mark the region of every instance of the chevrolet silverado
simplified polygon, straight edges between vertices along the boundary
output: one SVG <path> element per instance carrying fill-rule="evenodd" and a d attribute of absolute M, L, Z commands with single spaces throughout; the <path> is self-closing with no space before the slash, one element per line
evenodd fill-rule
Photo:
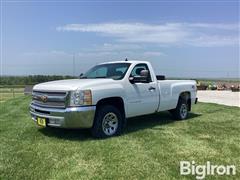
<path fill-rule="evenodd" d="M 192 80 L 166 80 L 162 78 L 164 76 L 156 76 L 150 63 L 146 61 L 118 61 L 114 62 L 109 62 L 96 65 L 84 74 L 78 79 L 60 80 L 38 84 L 34 86 L 32 94 L 32 100 L 30 106 L 30 111 L 32 118 L 39 126 L 46 127 L 73 128 L 90 128 L 93 136 L 100 138 L 110 137 L 121 133 L 126 123 L 127 118 L 149 114 L 167 110 L 172 114 L 175 119 L 181 120 L 186 119 L 193 104 L 197 103 L 196 92 L 197 94 L 196 82 Z"/>

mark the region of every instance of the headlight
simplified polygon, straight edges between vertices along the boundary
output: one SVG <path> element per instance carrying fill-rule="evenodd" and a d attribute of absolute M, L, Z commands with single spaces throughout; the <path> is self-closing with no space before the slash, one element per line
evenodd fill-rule
<path fill-rule="evenodd" d="M 92 105 L 92 97 L 91 90 L 75 90 L 77 91 L 73 91 L 71 94 L 70 106 L 75 106 L 88 105 Z"/>

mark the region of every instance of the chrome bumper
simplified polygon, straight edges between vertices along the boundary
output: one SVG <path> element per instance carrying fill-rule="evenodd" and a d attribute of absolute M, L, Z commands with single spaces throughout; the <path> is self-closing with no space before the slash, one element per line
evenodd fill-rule
<path fill-rule="evenodd" d="M 46 121 L 47 126 L 53 127 L 68 128 L 91 128 L 93 124 L 95 114 L 96 106 L 75 107 L 70 107 L 63 109 L 49 108 L 45 108 L 30 104 L 30 113 L 32 117 L 32 120 L 36 122 L 37 121 L 37 117 L 46 118 L 47 123 Z"/>

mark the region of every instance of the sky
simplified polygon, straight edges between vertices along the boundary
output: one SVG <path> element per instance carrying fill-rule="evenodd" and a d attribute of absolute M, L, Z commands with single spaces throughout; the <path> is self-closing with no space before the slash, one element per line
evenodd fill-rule
<path fill-rule="evenodd" d="M 203 0 L 197 2 L 188 0 L 181 1 L 174 0 L 170 2 L 165 0 L 153 1 L 129 1 L 123 0 L 111 1 L 20 1 L 2 0 L 1 5 L 1 75 L 34 75 L 38 74 L 55 75 L 78 75 L 95 65 L 102 62 L 128 59 L 141 60 L 146 60 L 151 62 L 157 74 L 165 75 L 169 77 L 186 77 L 193 78 L 197 77 L 212 78 L 240 78 L 239 47 L 239 1 L 231 0 L 227 1 Z"/>

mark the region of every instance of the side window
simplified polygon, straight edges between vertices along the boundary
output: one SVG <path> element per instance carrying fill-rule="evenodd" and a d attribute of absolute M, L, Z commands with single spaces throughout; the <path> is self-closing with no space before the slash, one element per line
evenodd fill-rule
<path fill-rule="evenodd" d="M 147 65 L 145 64 L 139 64 L 135 66 L 132 71 L 130 75 L 130 77 L 136 76 L 140 76 L 141 71 L 144 70 L 148 70 L 149 71 L 149 75 L 148 80 L 150 82 L 152 82 L 150 72 Z"/>

